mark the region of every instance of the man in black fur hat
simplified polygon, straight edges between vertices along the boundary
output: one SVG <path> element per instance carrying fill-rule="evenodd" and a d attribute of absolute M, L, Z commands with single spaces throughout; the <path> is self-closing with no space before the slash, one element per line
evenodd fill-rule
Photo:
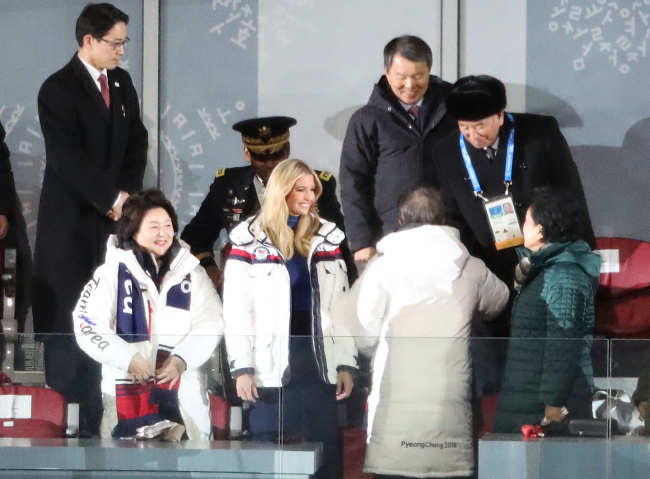
<path fill-rule="evenodd" d="M 462 239 L 472 254 L 483 259 L 494 272 L 511 287 L 517 257 L 514 247 L 497 248 L 484 205 L 487 201 L 507 194 L 512 197 L 514 208 L 522 226 L 535 187 L 552 186 L 568 190 L 584 205 L 586 227 L 583 238 L 594 248 L 595 239 L 579 174 L 566 141 L 554 117 L 529 114 L 512 114 L 505 112 L 507 100 L 504 84 L 496 78 L 483 75 L 464 77 L 456 82 L 446 98 L 447 111 L 458 123 L 460 133 L 456 130 L 434 147 L 435 151 L 437 179 L 444 193 L 447 219 L 461 230 Z M 466 153 L 478 181 L 478 190 L 474 187 L 465 157 Z M 507 159 L 512 156 L 511 176 L 507 178 Z"/>
<path fill-rule="evenodd" d="M 457 121 L 460 130 L 449 134 L 434 147 L 435 171 L 429 172 L 436 178 L 442 189 L 448 222 L 460 230 L 462 240 L 471 254 L 482 259 L 491 270 L 513 290 L 514 284 L 514 271 L 518 261 L 515 246 L 522 243 L 516 238 L 502 240 L 495 231 L 495 220 L 488 216 L 493 207 L 505 214 L 513 211 L 512 220 L 522 226 L 533 195 L 534 188 L 547 185 L 570 191 L 584 206 L 584 238 L 594 249 L 595 239 L 579 174 L 566 141 L 554 117 L 529 114 L 512 114 L 505 111 L 507 101 L 504 83 L 493 77 L 483 75 L 463 77 L 456 82 L 446 97 L 447 112 Z M 488 393 L 500 383 L 500 361 L 505 359 L 505 349 L 494 343 L 481 345 L 490 350 L 477 361 L 475 356 L 477 387 Z M 509 307 L 504 315 L 494 322 L 477 325 L 472 336 L 495 337 L 507 337 L 509 332 Z"/>

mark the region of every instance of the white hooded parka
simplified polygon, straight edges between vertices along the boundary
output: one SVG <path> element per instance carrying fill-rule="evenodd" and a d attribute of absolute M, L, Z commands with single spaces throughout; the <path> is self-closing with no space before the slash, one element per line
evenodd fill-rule
<path fill-rule="evenodd" d="M 473 470 L 470 394 L 470 362 L 468 345 L 471 319 L 478 317 L 492 319 L 507 305 L 509 290 L 480 260 L 469 255 L 456 229 L 444 226 L 422 225 L 389 234 L 377 244 L 378 256 L 369 266 L 334 315 L 348 316 L 351 331 L 361 352 L 374 356 L 371 394 L 368 401 L 368 442 L 364 472 L 424 478 L 431 477 L 470 476 Z M 354 310 L 354 299 L 358 318 L 350 317 L 350 312 Z"/>
<path fill-rule="evenodd" d="M 159 345 L 171 348 L 171 355 L 180 356 L 188 367 L 182 375 L 178 391 L 179 407 L 190 440 L 207 439 L 211 436 L 210 406 L 206 385 L 205 373 L 198 369 L 209 359 L 223 334 L 224 328 L 221 302 L 211 281 L 185 243 L 181 242 L 181 248 L 164 278 L 159 292 L 149 275 L 142 268 L 133 252 L 118 248 L 116 235 L 108 239 L 105 263 L 96 270 L 93 278 L 86 286 L 72 315 L 77 343 L 88 355 L 102 364 L 102 394 L 116 397 L 116 381 L 122 382 L 129 379 L 128 370 L 132 359 L 138 352 L 149 361 L 153 372 Z M 148 341 L 128 342 L 116 333 L 118 311 L 130 311 L 136 303 L 147 306 L 143 309 L 150 332 Z M 140 298 L 131 298 L 118 305 L 119 288 L 129 292 L 135 291 L 131 277 L 137 281 Z M 170 290 L 185 296 L 185 307 L 180 307 L 171 299 Z M 120 285 L 119 269 L 125 267 L 131 276 Z"/>

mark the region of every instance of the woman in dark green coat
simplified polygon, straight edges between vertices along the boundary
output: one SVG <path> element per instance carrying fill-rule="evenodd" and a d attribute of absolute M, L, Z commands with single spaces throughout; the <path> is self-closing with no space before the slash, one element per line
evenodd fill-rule
<path fill-rule="evenodd" d="M 518 250 L 520 261 L 516 272 L 518 293 L 513 307 L 510 339 L 506 367 L 494 430 L 503 433 L 517 433 L 524 424 L 537 425 L 544 422 L 561 421 L 567 414 L 574 418 L 591 417 L 591 400 L 593 392 L 593 373 L 590 355 L 594 324 L 594 298 L 598 284 L 601 258 L 581 239 L 584 222 L 579 203 L 565 191 L 544 188 L 537 191 L 533 202 L 528 210 L 523 228 L 525 246 Z"/>

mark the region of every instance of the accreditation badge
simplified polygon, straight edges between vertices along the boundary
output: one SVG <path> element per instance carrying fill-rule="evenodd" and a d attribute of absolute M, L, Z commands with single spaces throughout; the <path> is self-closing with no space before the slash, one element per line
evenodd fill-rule
<path fill-rule="evenodd" d="M 505 195 L 493 199 L 484 203 L 485 210 L 495 243 L 496 250 L 500 250 L 524 244 L 524 239 L 521 226 L 515 210 L 513 200 L 510 195 Z"/>

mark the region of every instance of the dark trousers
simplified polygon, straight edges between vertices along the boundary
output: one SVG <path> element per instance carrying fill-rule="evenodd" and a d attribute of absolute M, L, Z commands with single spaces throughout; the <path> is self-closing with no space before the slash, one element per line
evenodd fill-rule
<path fill-rule="evenodd" d="M 64 396 L 66 403 L 78 403 L 80 407 L 80 434 L 98 435 L 103 412 L 101 390 L 101 365 L 83 352 L 79 347 L 73 335 L 51 335 L 43 338 L 45 353 L 45 369 L 47 385 Z"/>
<path fill-rule="evenodd" d="M 252 440 L 280 440 L 286 443 L 305 441 L 310 442 L 319 442 L 323 444 L 323 464 L 314 477 L 319 478 L 337 479 L 341 477 L 342 455 L 338 424 L 338 406 L 335 395 L 335 385 L 326 384 L 319 378 L 311 345 L 311 336 L 302 336 L 290 338 L 290 370 L 291 378 L 288 384 L 280 388 L 262 388 L 258 390 L 260 398 L 249 407 L 249 430 Z"/>
<path fill-rule="evenodd" d="M 388 475 L 379 474 L 375 474 L 373 479 L 415 479 L 408 476 Z M 471 475 L 473 476 L 446 476 L 445 479 L 473 479 L 477 476 L 475 475 Z"/>

